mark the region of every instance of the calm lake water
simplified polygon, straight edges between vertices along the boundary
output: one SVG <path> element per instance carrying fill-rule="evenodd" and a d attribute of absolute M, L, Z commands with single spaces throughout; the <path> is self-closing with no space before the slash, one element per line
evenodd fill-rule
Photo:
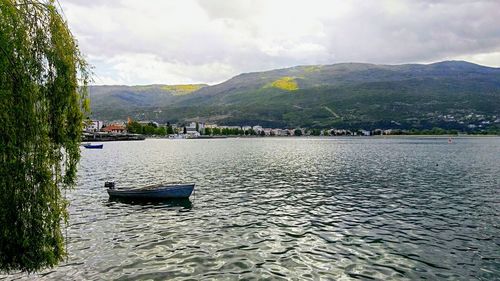
<path fill-rule="evenodd" d="M 131 280 L 135 279 L 222 280 L 250 279 L 269 280 L 368 279 L 385 280 L 425 279 L 500 280 L 500 138 L 457 138 L 449 145 L 446 138 L 243 138 L 238 139 L 188 140 L 148 140 L 141 142 L 105 142 L 103 150 L 83 150 L 77 189 L 67 192 L 70 203 L 71 224 L 67 229 L 69 260 L 58 267 L 37 275 L 4 275 L 0 279 Z M 189 202 L 167 202 L 159 204 L 128 204 L 109 200 L 103 185 L 108 180 L 116 180 L 117 186 L 149 184 L 164 181 L 196 182 L 196 192 Z"/>

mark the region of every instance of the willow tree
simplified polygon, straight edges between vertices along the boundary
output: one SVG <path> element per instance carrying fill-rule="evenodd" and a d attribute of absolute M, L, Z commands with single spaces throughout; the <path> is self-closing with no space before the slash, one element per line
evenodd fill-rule
<path fill-rule="evenodd" d="M 31 272 L 55 265 L 63 259 L 66 254 L 62 230 L 68 218 L 67 203 L 63 194 L 63 190 L 74 185 L 76 180 L 76 170 L 80 155 L 79 143 L 81 138 L 83 115 L 88 106 L 86 99 L 86 86 L 89 79 L 88 68 L 78 49 L 76 42 L 54 1 L 0 0 L 0 271 L 18 270 Z"/>

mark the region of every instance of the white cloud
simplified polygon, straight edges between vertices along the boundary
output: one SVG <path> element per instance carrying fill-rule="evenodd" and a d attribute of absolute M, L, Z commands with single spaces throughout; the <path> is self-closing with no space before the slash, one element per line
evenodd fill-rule
<path fill-rule="evenodd" d="M 455 59 L 470 61 L 483 65 L 493 67 L 499 67 L 500 65 L 500 51 L 498 52 L 497 52 L 473 54 L 461 56 L 454 58 Z"/>
<path fill-rule="evenodd" d="M 500 51 L 500 1 L 435 1 L 385 0 L 381 1 L 335 0 L 161 0 L 136 1 L 132 0 L 100 1 L 62 0 L 62 5 L 70 27 L 79 41 L 82 51 L 88 55 L 90 63 L 95 64 L 96 84 L 110 83 L 131 84 L 196 82 L 213 83 L 222 81 L 240 73 L 307 64 L 327 64 L 351 61 L 382 63 L 426 62 L 447 59 L 464 59 L 492 66 L 500 66 L 498 55 Z"/>
<path fill-rule="evenodd" d="M 95 84 L 129 85 L 144 84 L 185 84 L 198 83 L 201 81 L 207 81 L 222 82 L 217 80 L 221 75 L 226 77 L 231 75 L 234 71 L 230 65 L 219 63 L 212 63 L 191 65 L 180 62 L 169 62 L 162 60 L 162 58 L 155 55 L 149 54 L 128 53 L 114 56 L 110 58 L 104 57 L 93 57 L 89 59 L 95 63 L 95 68 L 100 69 L 95 76 Z M 193 76 L 201 80 L 196 80 L 189 78 Z"/>

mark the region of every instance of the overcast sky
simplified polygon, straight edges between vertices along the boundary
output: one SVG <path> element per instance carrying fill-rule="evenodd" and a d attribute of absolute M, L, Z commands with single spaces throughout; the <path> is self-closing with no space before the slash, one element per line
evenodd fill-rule
<path fill-rule="evenodd" d="M 95 84 L 121 84 L 134 85 L 141 84 L 218 83 L 243 72 L 261 71 L 298 65 L 321 64 L 332 64 L 342 62 L 365 62 L 382 64 L 425 63 L 453 59 L 460 59 L 495 67 L 500 67 L 500 0 L 445 0 L 441 1 L 421 0 L 380 0 L 374 1 L 358 0 L 144 0 L 59 0 L 72 31 L 79 42 L 80 48 L 94 67 Z"/>

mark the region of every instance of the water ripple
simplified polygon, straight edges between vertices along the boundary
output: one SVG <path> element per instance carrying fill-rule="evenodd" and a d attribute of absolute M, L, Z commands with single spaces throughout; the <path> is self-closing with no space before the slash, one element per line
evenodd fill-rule
<path fill-rule="evenodd" d="M 494 280 L 500 278 L 500 194 L 499 190 L 500 160 L 500 138 L 462 138 L 447 146 L 445 138 L 390 138 L 386 139 L 342 138 L 267 138 L 261 139 L 187 140 L 147 140 L 143 142 L 106 143 L 103 150 L 84 150 L 79 172 L 79 186 L 69 193 L 71 221 L 68 231 L 69 262 L 34 276 L 42 280 L 66 279 L 97 280 L 201 280 L 316 280 L 320 279 L 403 280 L 426 279 Z M 119 185 L 139 185 L 159 181 L 196 181 L 196 193 L 190 200 L 155 203 L 109 200 L 103 186 L 106 180 L 114 180 Z M 14 279 L 27 280 L 35 277 L 21 274 L 0 275 L 1 280 Z"/>

